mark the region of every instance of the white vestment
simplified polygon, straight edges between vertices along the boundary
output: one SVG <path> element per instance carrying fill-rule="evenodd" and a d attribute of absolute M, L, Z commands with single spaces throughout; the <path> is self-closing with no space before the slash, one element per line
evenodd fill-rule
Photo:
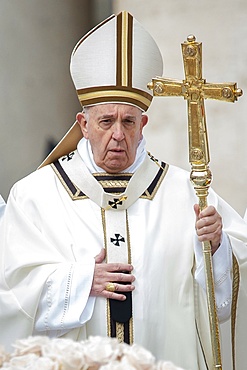
<path fill-rule="evenodd" d="M 6 205 L 4 200 L 0 194 L 0 222 L 1 220 L 1 219 L 4 213 L 5 207 Z"/>
<path fill-rule="evenodd" d="M 94 259 L 104 245 L 101 208 L 96 202 L 101 202 L 103 208 L 109 200 L 103 189 L 95 191 L 95 202 L 87 198 L 87 191 L 80 191 L 71 182 L 67 182 L 49 165 L 23 179 L 13 187 L 9 197 L 3 224 L 3 235 L 1 252 L 0 309 L 0 342 L 8 347 L 15 339 L 25 337 L 33 333 L 35 323 L 44 328 L 43 334 L 51 333 L 77 340 L 84 339 L 91 335 L 107 336 L 107 322 L 106 299 L 89 297 L 94 269 Z M 135 289 L 132 295 L 134 341 L 151 351 L 157 359 L 169 360 L 185 369 L 196 370 L 206 370 L 203 355 L 198 338 L 195 321 L 196 317 L 204 354 L 211 369 L 212 363 L 205 292 L 195 281 L 194 270 L 195 217 L 193 207 L 197 200 L 187 172 L 172 166 L 160 168 L 150 157 L 147 165 L 156 175 L 142 194 L 131 203 L 131 196 L 126 189 L 127 199 L 130 203 L 127 208 L 131 253 L 131 263 L 134 267 Z M 214 205 L 223 218 L 224 231 L 228 236 L 240 269 L 245 268 L 247 257 L 247 237 L 246 222 L 211 190 L 207 203 Z M 242 292 L 243 281 L 240 281 L 239 295 L 246 300 L 246 290 Z M 45 320 L 39 323 L 39 310 L 46 310 Z M 225 272 L 216 284 L 220 285 L 225 278 Z M 73 156 L 67 156 L 68 165 L 73 162 Z M 47 307 L 39 307 L 41 297 Z M 64 292 L 63 296 L 56 292 Z M 240 309 L 244 312 L 246 306 Z"/>

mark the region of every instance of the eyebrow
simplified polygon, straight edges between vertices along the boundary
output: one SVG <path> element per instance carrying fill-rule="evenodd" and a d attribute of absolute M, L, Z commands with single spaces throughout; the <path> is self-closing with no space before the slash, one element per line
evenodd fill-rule
<path fill-rule="evenodd" d="M 114 114 L 104 114 L 104 115 L 97 117 L 100 119 L 110 118 L 114 118 Z M 125 119 L 136 120 L 137 118 L 136 116 L 130 115 L 127 114 L 125 117 L 122 118 Z"/>
<path fill-rule="evenodd" d="M 136 116 L 128 115 L 123 119 L 137 120 L 136 119 L 138 118 Z"/>
<path fill-rule="evenodd" d="M 115 116 L 112 114 L 113 115 L 109 114 L 104 114 L 104 115 L 97 117 L 100 119 L 104 118 L 102 119 L 107 118 L 111 118 Z"/>

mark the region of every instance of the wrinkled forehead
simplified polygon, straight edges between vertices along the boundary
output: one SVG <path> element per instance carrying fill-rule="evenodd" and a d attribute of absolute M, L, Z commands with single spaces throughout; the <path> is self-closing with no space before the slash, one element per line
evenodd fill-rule
<path fill-rule="evenodd" d="M 96 116 L 105 115 L 114 116 L 119 114 L 127 116 L 140 117 L 141 117 L 143 111 L 139 108 L 133 105 L 128 104 L 114 103 L 107 103 L 105 104 L 101 104 L 84 107 L 84 112 L 87 114 Z"/>

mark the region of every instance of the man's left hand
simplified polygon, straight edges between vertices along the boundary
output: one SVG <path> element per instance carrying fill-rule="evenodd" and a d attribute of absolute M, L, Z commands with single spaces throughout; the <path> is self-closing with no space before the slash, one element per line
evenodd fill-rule
<path fill-rule="evenodd" d="M 217 250 L 220 245 L 222 236 L 222 218 L 213 206 L 209 206 L 204 209 L 201 212 L 198 204 L 194 204 L 194 209 L 196 216 L 196 220 L 195 227 L 199 242 L 209 241 L 211 242 L 212 254 Z"/>

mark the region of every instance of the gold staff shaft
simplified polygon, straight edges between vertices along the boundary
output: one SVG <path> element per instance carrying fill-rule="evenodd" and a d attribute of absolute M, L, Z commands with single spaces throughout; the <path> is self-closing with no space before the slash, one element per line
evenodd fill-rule
<path fill-rule="evenodd" d="M 208 192 L 212 179 L 212 175 L 208 165 L 209 161 L 209 153 L 207 132 L 204 105 L 204 101 L 196 94 L 193 88 L 193 92 L 189 94 L 187 99 L 188 105 L 188 123 L 189 145 L 189 160 L 191 164 L 191 169 L 190 178 L 197 196 L 200 210 L 202 210 L 207 207 L 207 200 Z M 213 358 L 214 368 L 220 370 L 222 369 L 221 353 L 219 327 L 216 306 L 214 280 L 212 262 L 211 242 L 205 240 L 202 245 L 204 264 L 208 313 L 211 337 L 211 343 Z"/>
<path fill-rule="evenodd" d="M 208 166 L 210 160 L 209 152 L 204 103 L 206 98 L 230 102 L 236 101 L 242 94 L 242 90 L 237 88 L 236 83 L 207 83 L 205 79 L 202 79 L 202 44 L 197 42 L 194 36 L 190 35 L 182 45 L 182 51 L 184 64 L 185 80 L 181 81 L 165 78 L 155 77 L 148 85 L 149 89 L 153 90 L 154 96 L 182 96 L 187 100 L 188 110 L 189 161 L 191 166 L 191 171 L 190 178 L 199 201 L 200 211 L 207 207 L 207 201 L 208 191 L 211 184 L 212 178 L 211 172 Z M 212 260 L 211 242 L 202 242 L 203 251 L 206 285 L 207 302 L 211 336 L 212 351 L 214 364 L 214 369 L 222 370 L 219 328 L 216 306 Z"/>

